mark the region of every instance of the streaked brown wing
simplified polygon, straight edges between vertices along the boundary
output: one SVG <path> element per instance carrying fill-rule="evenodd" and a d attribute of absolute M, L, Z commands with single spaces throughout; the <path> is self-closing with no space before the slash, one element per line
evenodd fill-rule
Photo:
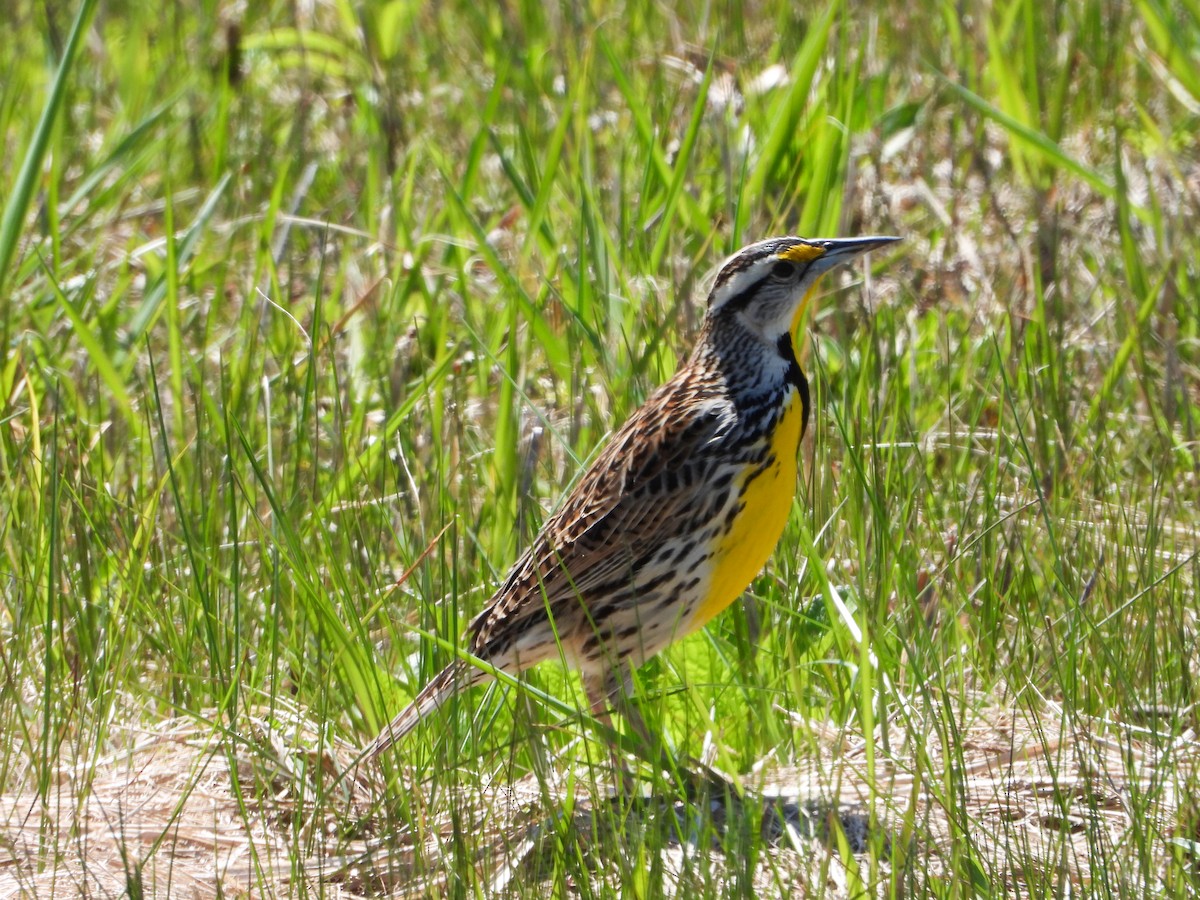
<path fill-rule="evenodd" d="M 614 436 L 511 571 L 489 606 L 472 622 L 472 653 L 482 656 L 501 653 L 527 629 L 547 621 L 546 609 L 572 609 L 577 598 L 589 600 L 596 591 L 614 583 L 630 583 L 635 566 L 665 540 L 690 524 L 688 510 L 708 492 L 712 445 L 721 439 L 732 423 L 733 412 L 714 391 L 704 392 L 691 385 L 668 382 L 639 409 Z"/>

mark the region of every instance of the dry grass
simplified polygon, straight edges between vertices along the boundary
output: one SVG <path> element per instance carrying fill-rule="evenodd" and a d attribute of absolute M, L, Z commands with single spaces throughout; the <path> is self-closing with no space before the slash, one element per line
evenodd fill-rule
<path fill-rule="evenodd" d="M 3 855 L 0 859 L 0 896 L 226 896 L 295 895 L 302 886 L 335 898 L 385 894 L 420 896 L 445 887 L 450 854 L 462 851 L 455 828 L 471 830 L 475 866 L 497 895 L 510 884 L 548 877 L 542 845 L 553 840 L 564 809 L 597 881 L 621 884 L 603 852 L 615 840 L 631 841 L 650 818 L 674 818 L 678 837 L 662 846 L 664 885 L 682 895 L 700 863 L 707 873 L 737 867 L 710 835 L 761 822 L 764 850 L 752 875 L 755 892 L 771 895 L 787 884 L 805 896 L 852 896 L 869 843 L 883 842 L 881 877 L 924 880 L 946 877 L 952 842 L 966 840 L 985 850 L 988 871 L 1003 874 L 1005 893 L 1024 894 L 1030 880 L 1069 889 L 1099 876 L 1132 890 L 1152 889 L 1129 834 L 1135 829 L 1155 831 L 1153 872 L 1163 870 L 1187 788 L 1199 771 L 1200 743 L 1191 729 L 1170 739 L 1145 727 L 1099 720 L 1074 724 L 1049 704 L 1036 716 L 994 706 L 957 724 L 961 750 L 946 756 L 921 727 L 891 728 L 870 781 L 862 736 L 813 727 L 821 752 L 798 767 L 757 767 L 742 802 L 725 792 L 678 802 L 643 796 L 626 809 L 621 835 L 613 835 L 600 808 L 620 804 L 603 788 L 572 804 L 576 789 L 562 768 L 540 782 L 532 776 L 456 797 L 454 814 L 390 832 L 371 798 L 384 794 L 378 774 L 358 771 L 355 749 L 339 742 L 321 747 L 315 726 L 292 713 L 250 716 L 238 738 L 193 719 L 171 719 L 155 729 L 125 732 L 126 748 L 92 763 L 54 769 L 43 794 L 33 788 L 0 797 Z M 941 765 L 956 766 L 955 775 L 956 797 L 941 796 Z M 953 823 L 973 822 L 974 834 L 963 835 Z M 296 845 L 309 848 L 303 859 L 291 851 Z"/>

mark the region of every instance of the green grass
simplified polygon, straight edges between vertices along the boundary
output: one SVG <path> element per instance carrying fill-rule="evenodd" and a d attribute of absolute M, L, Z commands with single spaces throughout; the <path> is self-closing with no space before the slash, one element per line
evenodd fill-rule
<path fill-rule="evenodd" d="M 655 897 L 682 885 L 703 897 L 787 892 L 980 897 L 1012 891 L 1106 897 L 1200 889 L 1196 687 L 1200 573 L 1200 4 L 1002 1 L 960 18 L 961 4 L 924 0 L 908 11 L 852 3 L 673 5 L 322 3 L 34 4 L 18 0 L 0 58 L 0 816 L 0 883 L 40 894 L 183 892 L 186 871 L 223 890 L 290 896 L 382 892 Z M 740 777 L 744 799 L 690 800 L 684 773 L 652 773 L 644 805 L 602 800 L 607 754 L 573 677 L 548 664 L 522 682 L 464 694 L 399 747 L 383 773 L 338 774 L 364 742 L 453 654 L 460 633 L 599 445 L 689 351 L 713 267 L 744 243 L 774 234 L 903 234 L 904 244 L 833 280 L 804 331 L 816 406 L 792 520 L 772 562 L 740 605 L 639 672 L 640 705 L 671 747 Z M 213 796 L 243 839 L 236 877 L 188 826 Z M 763 781 L 785 785 L 780 803 L 823 800 L 815 822 L 771 840 L 760 825 L 774 802 Z M 979 773 L 994 774 L 1021 815 L 979 802 Z M 156 765 L 155 807 L 119 793 Z M 1004 757 L 1039 769 L 975 768 Z"/>

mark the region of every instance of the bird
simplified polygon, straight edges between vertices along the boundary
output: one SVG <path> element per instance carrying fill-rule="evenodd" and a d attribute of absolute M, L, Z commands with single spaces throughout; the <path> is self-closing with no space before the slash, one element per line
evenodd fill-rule
<path fill-rule="evenodd" d="M 821 274 L 899 239 L 889 235 L 825 240 L 786 236 L 754 242 L 727 259 L 714 279 L 691 356 L 619 428 L 516 562 L 484 608 L 467 626 L 469 654 L 512 676 L 546 660 L 559 659 L 579 671 L 591 713 L 607 723 L 610 704 L 618 704 L 631 683 L 632 671 L 672 642 L 693 633 L 738 599 L 768 562 L 789 518 L 798 476 L 800 443 L 811 417 L 809 384 L 797 358 L 795 340 L 807 306 Z M 366 759 L 379 757 L 454 694 L 492 679 L 490 672 L 461 657 L 443 668 L 363 751 Z"/>

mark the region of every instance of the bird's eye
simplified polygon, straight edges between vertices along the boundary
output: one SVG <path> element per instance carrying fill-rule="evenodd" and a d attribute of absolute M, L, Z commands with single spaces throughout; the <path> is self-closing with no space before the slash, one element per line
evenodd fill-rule
<path fill-rule="evenodd" d="M 772 268 L 772 275 L 776 278 L 782 280 L 788 279 L 792 277 L 797 269 L 793 262 L 783 260 L 775 263 Z"/>

